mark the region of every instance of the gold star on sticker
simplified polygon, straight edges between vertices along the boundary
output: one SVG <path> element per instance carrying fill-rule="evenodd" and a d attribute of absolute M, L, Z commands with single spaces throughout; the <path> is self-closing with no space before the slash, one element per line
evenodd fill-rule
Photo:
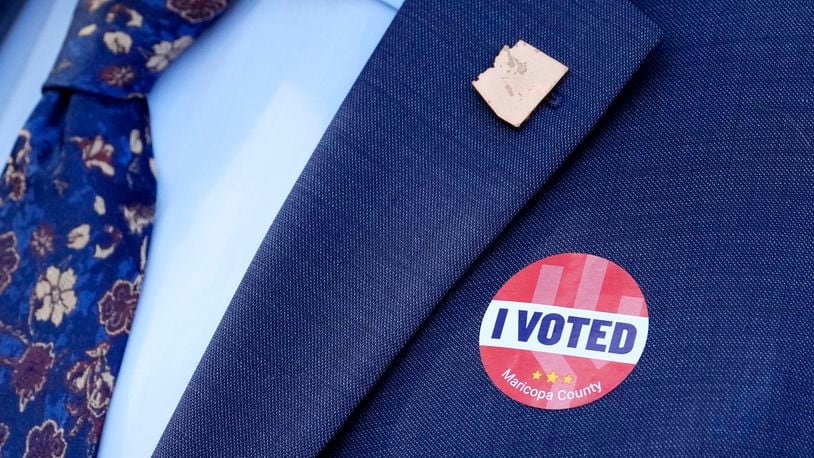
<path fill-rule="evenodd" d="M 536 380 L 540 380 L 542 375 L 543 374 L 538 371 L 540 370 L 537 370 L 531 374 L 533 379 Z"/>
<path fill-rule="evenodd" d="M 555 372 L 551 372 L 546 374 L 547 378 L 547 382 L 555 383 L 559 377 L 559 375 Z"/>
<path fill-rule="evenodd" d="M 569 384 L 573 381 L 573 377 L 571 375 L 567 375 L 563 377 L 563 382 L 567 384 Z"/>

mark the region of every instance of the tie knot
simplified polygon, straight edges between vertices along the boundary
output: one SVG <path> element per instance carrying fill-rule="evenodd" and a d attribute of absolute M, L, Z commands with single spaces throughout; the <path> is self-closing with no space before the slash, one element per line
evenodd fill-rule
<path fill-rule="evenodd" d="M 140 97 L 147 93 L 160 75 L 228 5 L 229 0 L 80 0 L 75 11 L 71 25 L 55 66 L 45 85 L 45 89 L 64 88 L 83 91 L 118 98 Z"/>

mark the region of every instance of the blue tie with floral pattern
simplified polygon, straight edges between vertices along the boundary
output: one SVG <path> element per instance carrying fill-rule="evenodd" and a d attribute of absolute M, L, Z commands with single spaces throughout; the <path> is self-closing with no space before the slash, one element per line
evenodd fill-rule
<path fill-rule="evenodd" d="M 0 180 L 0 452 L 5 456 L 45 457 L 94 456 L 142 284 L 156 192 L 146 95 L 158 76 L 227 6 L 229 0 L 82 0 L 77 7 L 68 36 L 39 103 L 20 134 Z"/>

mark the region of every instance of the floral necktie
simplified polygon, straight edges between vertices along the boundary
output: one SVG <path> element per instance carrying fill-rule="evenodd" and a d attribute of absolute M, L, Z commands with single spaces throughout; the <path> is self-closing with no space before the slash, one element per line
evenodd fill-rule
<path fill-rule="evenodd" d="M 145 95 L 163 70 L 226 8 L 229 0 L 83 0 L 78 4 L 66 41 L 44 89 L 42 98 L 21 132 L 0 180 L 0 452 L 5 456 L 48 457 L 94 456 L 140 293 L 157 193 Z"/>

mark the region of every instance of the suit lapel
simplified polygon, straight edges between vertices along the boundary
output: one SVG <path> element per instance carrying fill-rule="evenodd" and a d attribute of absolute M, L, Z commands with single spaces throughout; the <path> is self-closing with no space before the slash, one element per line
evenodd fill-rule
<path fill-rule="evenodd" d="M 335 118 L 266 237 L 244 279 L 167 430 L 158 451 L 213 452 L 227 445 L 245 448 L 280 447 L 268 453 L 311 454 L 317 452 L 336 431 L 434 307 L 589 132 L 658 40 L 658 29 L 625 0 L 498 1 L 494 0 L 461 1 L 407 0 Z M 555 92 L 521 129 L 513 129 L 496 118 L 471 87 L 471 81 L 490 64 L 501 47 L 522 38 L 571 68 Z M 215 430 L 234 439 L 225 445 L 210 434 Z M 221 411 L 231 411 L 229 425 L 216 421 Z M 329 79 L 331 69 L 320 69 Z"/>

